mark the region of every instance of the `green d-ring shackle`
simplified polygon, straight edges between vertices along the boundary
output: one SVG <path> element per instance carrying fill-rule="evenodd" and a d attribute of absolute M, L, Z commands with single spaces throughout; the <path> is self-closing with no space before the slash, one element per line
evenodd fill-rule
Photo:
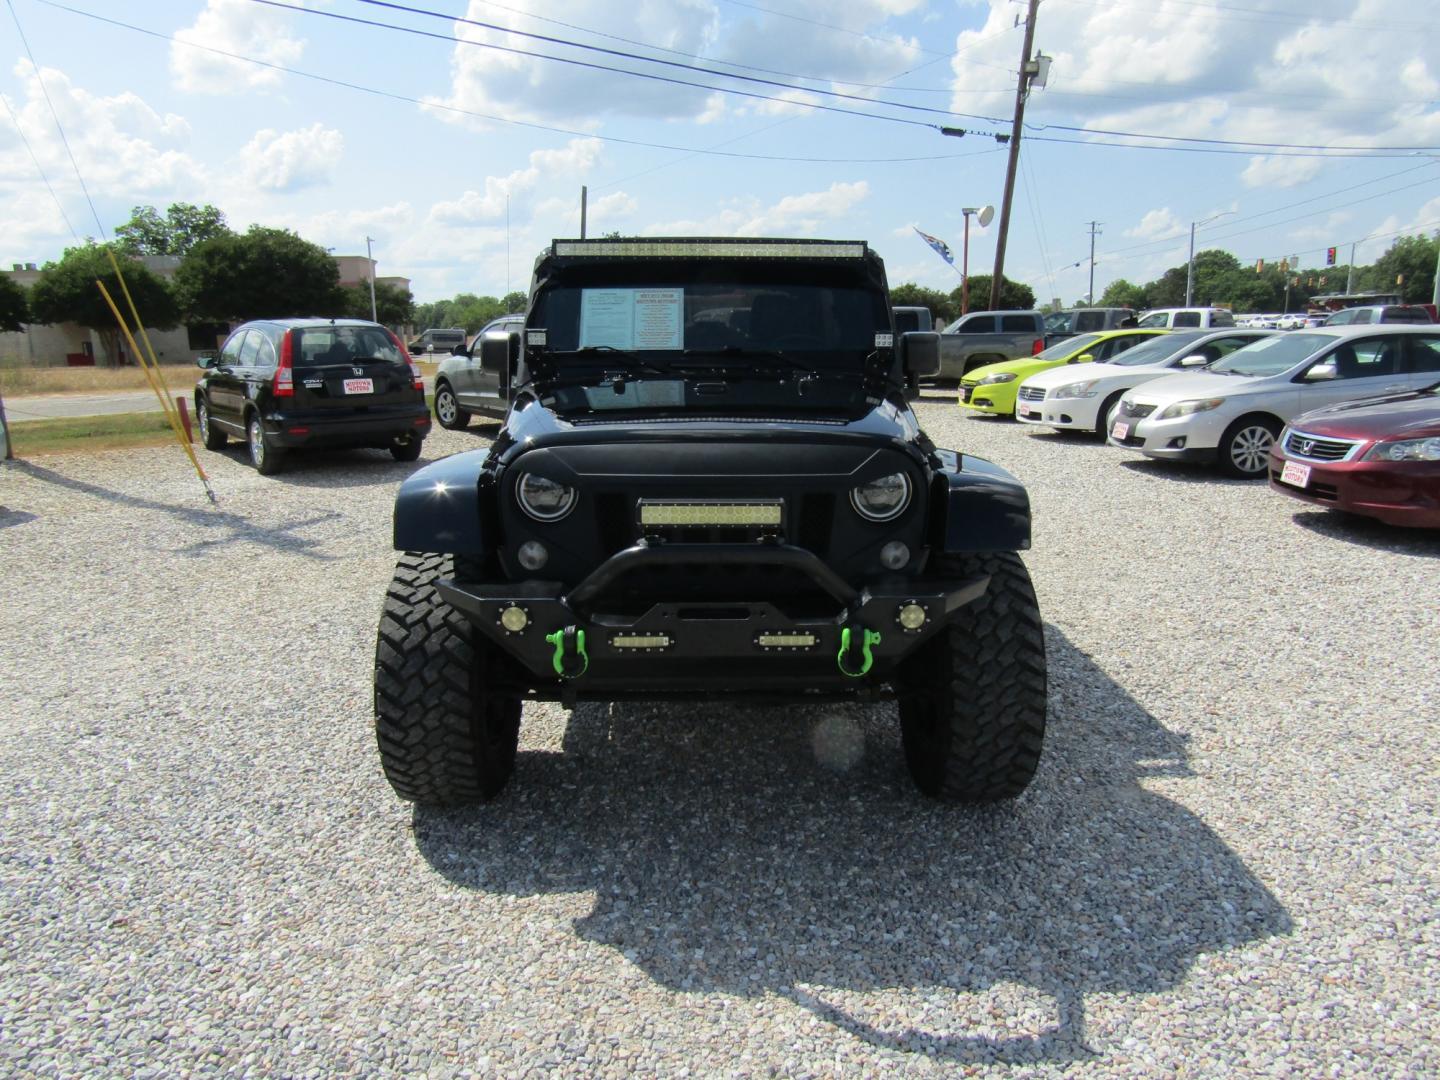
<path fill-rule="evenodd" d="M 574 678 L 584 674 L 588 669 L 588 655 L 585 644 L 585 630 L 577 629 L 575 633 L 576 653 L 581 659 L 581 667 L 577 672 L 567 673 L 564 668 L 565 649 L 564 640 L 566 631 L 562 629 L 551 634 L 545 635 L 545 641 L 553 646 L 552 667 L 561 678 Z"/>
<path fill-rule="evenodd" d="M 873 664 L 871 645 L 880 643 L 881 633 L 860 627 L 862 635 L 861 644 L 863 662 L 859 672 L 846 669 L 845 659 L 851 645 L 852 628 L 847 626 L 841 629 L 840 647 L 837 657 L 837 664 L 841 672 L 848 677 L 858 678 L 868 673 Z"/>

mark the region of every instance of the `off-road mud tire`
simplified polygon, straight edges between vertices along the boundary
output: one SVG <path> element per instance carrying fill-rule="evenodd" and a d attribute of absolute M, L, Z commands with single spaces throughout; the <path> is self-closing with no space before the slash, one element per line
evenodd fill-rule
<path fill-rule="evenodd" d="M 907 659 L 896 677 L 903 749 L 914 783 L 925 794 L 948 802 L 991 803 L 1015 797 L 1024 791 L 1034 776 L 1040 760 L 1046 722 L 1046 663 L 1042 621 L 1029 576 L 1018 553 L 995 554 L 941 558 L 935 571 L 953 581 L 989 574 L 990 583 L 985 596 L 954 613 L 948 626 Z"/>
<path fill-rule="evenodd" d="M 406 553 L 399 561 L 384 604 L 378 631 L 374 685 L 377 741 L 385 776 L 400 799 L 423 804 L 456 805 L 490 801 L 503 789 L 515 766 L 521 711 L 519 694 L 497 692 L 493 685 L 505 664 L 504 656 L 438 595 L 434 582 L 456 576 L 455 560 L 451 555 Z"/>

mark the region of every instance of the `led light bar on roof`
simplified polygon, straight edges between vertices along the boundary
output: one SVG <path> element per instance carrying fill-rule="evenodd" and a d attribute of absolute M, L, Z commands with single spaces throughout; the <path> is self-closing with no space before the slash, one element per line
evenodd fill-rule
<path fill-rule="evenodd" d="M 809 258 L 840 259 L 862 258 L 867 251 L 864 243 L 821 241 L 812 242 L 760 241 L 727 242 L 711 240 L 661 240 L 655 241 L 621 240 L 555 241 L 554 249 L 555 256 L 662 257 L 693 256 L 743 258 Z"/>

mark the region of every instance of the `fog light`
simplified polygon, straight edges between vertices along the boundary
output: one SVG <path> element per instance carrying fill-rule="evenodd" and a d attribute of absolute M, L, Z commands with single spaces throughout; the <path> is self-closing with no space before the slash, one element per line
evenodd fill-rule
<path fill-rule="evenodd" d="M 522 608 L 512 605 L 502 610 L 500 617 L 500 624 L 508 632 L 517 633 L 523 630 L 528 624 L 528 615 Z"/>
<path fill-rule="evenodd" d="M 891 541 L 883 546 L 880 553 L 880 560 L 883 566 L 892 570 L 898 570 L 904 568 L 910 560 L 910 553 L 907 545 L 900 541 Z"/>
<path fill-rule="evenodd" d="M 541 569 L 548 562 L 548 551 L 540 542 L 531 540 L 524 543 L 518 548 L 518 560 L 525 569 L 533 571 Z"/>
<path fill-rule="evenodd" d="M 927 620 L 927 615 L 924 607 L 915 602 L 907 602 L 898 609 L 897 620 L 902 628 L 907 631 L 915 631 L 921 628 Z"/>

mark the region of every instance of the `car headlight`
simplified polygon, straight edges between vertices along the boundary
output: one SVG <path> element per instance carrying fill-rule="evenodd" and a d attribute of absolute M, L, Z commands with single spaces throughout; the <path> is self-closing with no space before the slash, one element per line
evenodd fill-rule
<path fill-rule="evenodd" d="M 1048 395 L 1057 398 L 1088 398 L 1096 396 L 1097 392 L 1095 388 L 1099 380 L 1087 380 L 1064 385 L 1056 388 Z"/>
<path fill-rule="evenodd" d="M 851 503 L 858 514 L 870 521 L 887 521 L 898 517 L 907 506 L 910 498 L 910 480 L 904 472 L 898 472 L 861 484 L 851 490 Z"/>
<path fill-rule="evenodd" d="M 1007 383 L 1014 381 L 1017 376 L 1013 373 L 997 373 L 986 376 L 980 379 L 977 385 L 985 385 Z"/>
<path fill-rule="evenodd" d="M 1362 460 L 1373 461 L 1440 461 L 1440 437 L 1430 437 L 1421 439 L 1403 440 L 1376 443 L 1367 453 Z"/>
<path fill-rule="evenodd" d="M 521 478 L 516 487 L 517 501 L 524 512 L 536 521 L 551 522 L 561 519 L 573 509 L 576 501 L 575 488 L 534 473 L 527 473 Z"/>
<path fill-rule="evenodd" d="M 1170 405 L 1160 412 L 1156 419 L 1161 420 L 1178 418 L 1215 409 L 1225 402 L 1225 398 L 1220 398 L 1185 400 Z"/>

